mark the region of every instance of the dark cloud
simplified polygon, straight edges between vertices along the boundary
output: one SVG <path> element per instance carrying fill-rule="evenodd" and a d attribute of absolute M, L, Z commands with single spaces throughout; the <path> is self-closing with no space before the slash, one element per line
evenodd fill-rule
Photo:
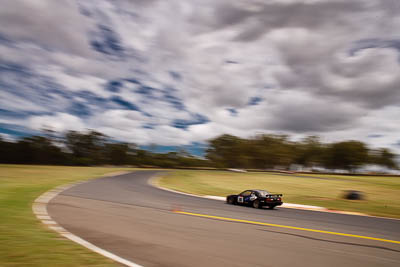
<path fill-rule="evenodd" d="M 214 26 L 218 28 L 219 27 L 224 27 L 233 26 L 242 22 L 250 17 L 250 16 L 255 15 L 257 15 L 250 11 L 240 8 L 228 3 L 217 5 L 214 11 L 215 24 Z"/>
<path fill-rule="evenodd" d="M 228 18 L 233 17 L 240 21 L 251 18 L 251 21 L 245 25 L 235 38 L 236 41 L 252 41 L 259 38 L 264 34 L 274 29 L 287 28 L 291 27 L 313 29 L 328 27 L 328 28 L 335 27 L 334 25 L 341 25 L 345 24 L 346 16 L 350 14 L 355 15 L 365 10 L 364 4 L 360 1 L 344 1 L 336 1 L 332 2 L 324 1 L 309 2 L 305 3 L 300 2 L 291 4 L 275 2 L 271 3 L 266 2 L 258 8 L 261 10 L 254 12 L 239 12 L 234 9 L 224 8 L 225 12 L 232 14 Z M 229 24 L 230 20 L 221 20 L 220 24 Z"/>
<path fill-rule="evenodd" d="M 325 132 L 335 130 L 341 130 L 350 127 L 355 127 L 357 124 L 357 118 L 359 117 L 360 113 L 348 107 L 342 105 L 338 105 L 332 102 L 328 104 L 328 105 L 317 100 L 315 102 L 307 103 L 296 103 L 296 102 L 280 106 L 273 114 L 274 120 L 269 125 L 277 129 L 285 131 L 301 133 Z"/>
<path fill-rule="evenodd" d="M 359 49 L 346 59 L 340 59 L 337 54 L 319 55 L 319 50 L 315 51 L 315 58 L 309 53 L 299 53 L 299 50 L 306 49 L 307 43 L 300 44 L 297 47 L 291 46 L 282 47 L 281 52 L 285 60 L 290 71 L 275 74 L 282 88 L 303 88 L 308 91 L 313 93 L 318 97 L 329 97 L 333 96 L 342 101 L 357 103 L 373 109 L 378 109 L 388 105 L 392 105 L 400 102 L 400 92 L 399 88 L 400 80 L 400 75 L 393 69 L 398 67 L 397 57 L 395 53 L 390 54 L 388 47 L 371 47 Z"/>

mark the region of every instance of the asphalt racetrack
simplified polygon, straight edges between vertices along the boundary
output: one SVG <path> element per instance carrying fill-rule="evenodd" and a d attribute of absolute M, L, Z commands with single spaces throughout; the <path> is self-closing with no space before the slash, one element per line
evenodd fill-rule
<path fill-rule="evenodd" d="M 272 210 L 228 205 L 221 201 L 200 198 L 173 193 L 149 186 L 148 179 L 161 172 L 153 171 L 139 171 L 114 177 L 97 179 L 71 188 L 61 193 L 49 203 L 48 210 L 51 217 L 70 232 L 100 247 L 135 263 L 146 266 L 327 266 L 400 266 L 400 243 L 389 241 L 400 241 L 400 220 L 387 219 L 281 208 Z M 357 236 L 342 236 L 335 233 L 351 234 Z M 313 232 L 309 230 L 322 230 L 330 233 Z M 383 239 L 381 240 L 368 239 L 369 237 Z M 177 213 L 177 211 L 187 212 L 188 214 Z M 207 216 L 201 218 L 198 214 Z M 297 228 L 284 228 L 289 226 Z"/>

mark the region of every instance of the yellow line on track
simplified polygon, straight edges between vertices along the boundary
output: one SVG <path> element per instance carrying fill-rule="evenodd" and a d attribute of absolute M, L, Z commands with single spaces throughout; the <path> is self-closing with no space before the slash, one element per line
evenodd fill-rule
<path fill-rule="evenodd" d="M 275 224 L 261 222 L 245 220 L 225 217 L 224 217 L 202 214 L 193 213 L 181 211 L 173 211 L 174 213 L 195 216 L 200 217 L 220 220 L 225 221 L 237 222 L 249 224 L 267 226 L 291 229 L 304 231 L 321 233 L 326 234 L 342 236 L 359 238 L 378 241 L 391 243 L 400 244 L 400 241 L 391 240 L 379 238 L 365 236 L 350 234 L 335 232 L 320 230 L 306 228 L 290 226 Z"/>

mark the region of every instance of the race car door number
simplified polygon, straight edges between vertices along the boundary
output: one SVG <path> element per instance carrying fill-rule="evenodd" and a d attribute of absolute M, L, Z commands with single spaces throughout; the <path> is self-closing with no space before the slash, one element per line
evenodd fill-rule
<path fill-rule="evenodd" d="M 243 196 L 238 196 L 238 200 L 236 200 L 240 203 L 243 203 Z"/>

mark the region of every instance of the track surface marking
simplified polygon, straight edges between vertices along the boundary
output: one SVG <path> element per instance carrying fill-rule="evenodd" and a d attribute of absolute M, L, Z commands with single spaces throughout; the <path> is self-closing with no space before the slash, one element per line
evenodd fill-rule
<path fill-rule="evenodd" d="M 391 243 L 400 244 L 400 241 L 391 240 L 379 238 L 365 236 L 350 234 L 334 232 L 314 229 L 312 229 L 282 225 L 268 223 L 262 222 L 252 221 L 240 219 L 231 218 L 201 214 L 194 213 L 181 211 L 173 211 L 174 213 L 195 216 L 200 217 L 220 220 L 227 221 L 244 223 L 258 225 L 275 227 L 282 228 L 298 230 L 305 231 L 321 233 L 326 234 L 337 235 L 342 236 L 359 238 L 372 240 Z"/>
<path fill-rule="evenodd" d="M 267 210 L 228 205 L 220 201 L 187 196 L 158 189 L 148 185 L 148 179 L 163 172 L 157 171 L 139 171 L 110 178 L 101 178 L 70 188 L 51 200 L 48 206 L 49 215 L 65 229 L 91 243 L 118 256 L 144 266 L 275 266 L 303 266 L 311 267 L 330 266 L 334 267 L 341 266 L 363 267 L 368 266 L 400 266 L 400 247 L 397 243 L 379 242 L 375 240 L 323 233 L 325 232 L 348 233 L 354 235 L 387 240 L 400 240 L 400 222 L 396 220 L 290 209 Z M 225 218 L 241 218 L 246 221 L 258 222 L 262 224 L 232 223 L 226 220 L 207 219 L 196 216 L 179 216 L 171 210 L 189 211 L 192 213 Z M 278 227 L 267 227 L 263 224 L 289 226 L 292 228 Z M 300 231 L 296 228 L 317 229 L 321 231 Z"/>

